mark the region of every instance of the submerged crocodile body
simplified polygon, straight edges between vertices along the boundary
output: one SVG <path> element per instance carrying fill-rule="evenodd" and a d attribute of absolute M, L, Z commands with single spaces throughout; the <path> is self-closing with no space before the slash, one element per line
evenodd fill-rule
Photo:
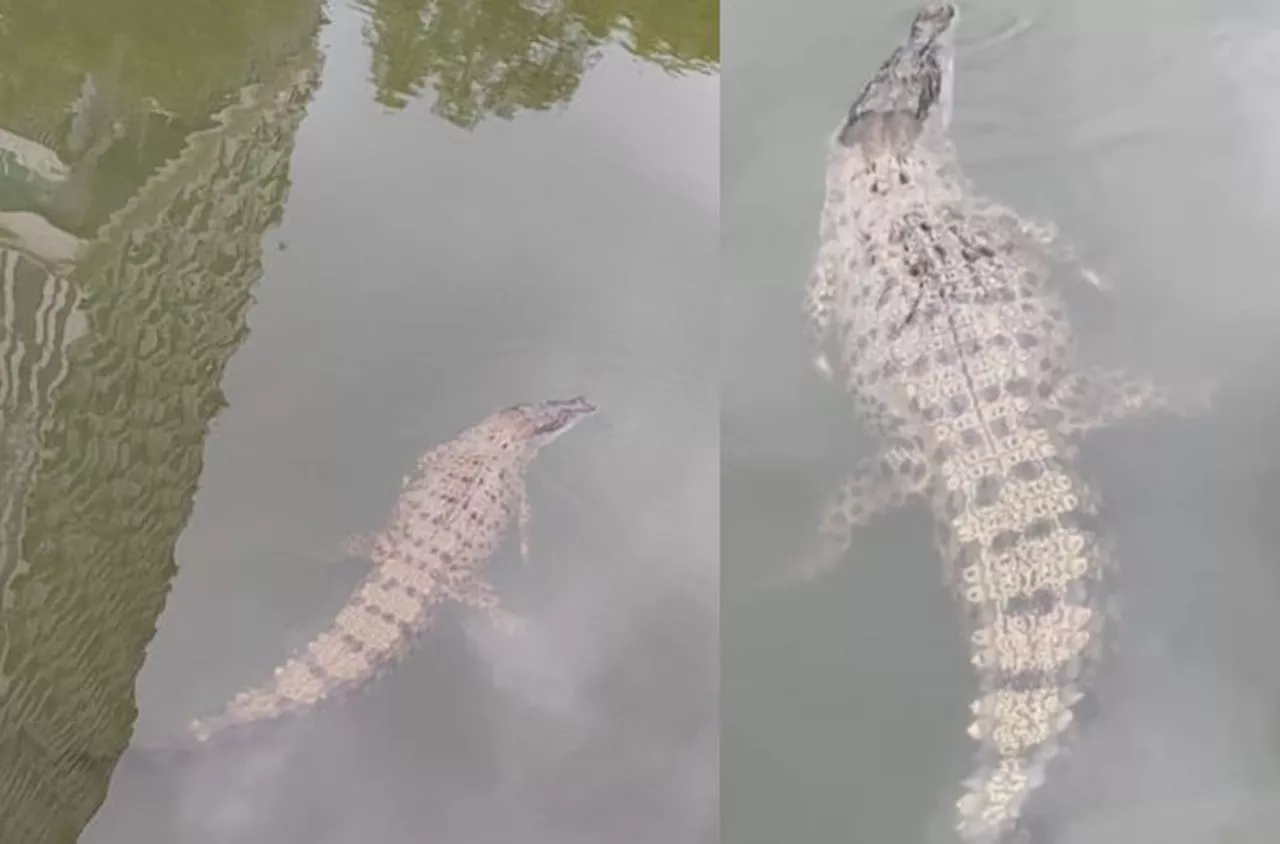
<path fill-rule="evenodd" d="M 482 578 L 482 570 L 515 521 L 520 531 L 522 553 L 527 553 L 526 538 L 530 515 L 525 496 L 524 471 L 540 449 L 596 409 L 583 397 L 512 406 L 498 411 L 449 442 L 427 451 L 408 475 L 388 521 L 381 530 L 348 546 L 366 556 L 374 565 L 326 630 L 275 669 L 271 680 L 235 695 L 218 715 L 190 722 L 180 749 L 187 750 L 243 728 L 306 711 L 362 688 L 405 655 L 430 623 L 432 606 L 448 598 L 487 612 L 501 629 L 514 629 L 519 621 L 502 609 L 491 585 Z"/>
<path fill-rule="evenodd" d="M 956 10 L 950 3 L 931 3 L 918 13 L 907 36 L 864 89 L 830 143 L 819 249 L 807 287 L 806 310 L 816 344 L 837 348 L 838 370 L 862 420 L 880 440 L 880 454 L 861 463 L 831 500 L 823 518 L 821 549 L 786 578 L 810 578 L 836 564 L 851 546 L 853 531 L 891 508 L 919 499 L 931 508 L 947 581 L 971 627 L 971 655 L 979 686 L 969 733 L 979 744 L 977 767 L 957 804 L 956 830 L 966 844 L 997 844 L 1029 840 L 1026 801 L 1044 779 L 1047 764 L 1059 751 L 1106 650 L 1112 612 L 1106 581 L 1113 564 L 1099 526 L 1097 498 L 1073 467 L 1076 440 L 1085 432 L 1157 408 L 1186 411 L 1204 406 L 1204 390 L 1165 390 L 1121 372 L 1075 370 L 1072 334 L 1059 293 L 1049 283 L 1050 258 L 1072 258 L 1050 227 L 1021 220 L 1010 210 L 972 197 L 947 134 L 950 118 Z"/>

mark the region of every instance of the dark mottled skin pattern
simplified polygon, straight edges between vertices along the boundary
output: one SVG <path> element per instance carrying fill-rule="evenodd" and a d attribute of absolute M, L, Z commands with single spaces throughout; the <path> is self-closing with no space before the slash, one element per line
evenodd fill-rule
<path fill-rule="evenodd" d="M 492 586 L 482 578 L 482 567 L 497 550 L 513 522 L 520 526 L 522 552 L 529 522 L 524 483 L 525 470 L 540 448 L 594 411 L 594 406 L 582 397 L 516 406 L 500 410 L 452 441 L 428 451 L 407 478 L 391 515 L 381 531 L 353 542 L 348 549 L 367 556 L 374 566 L 327 629 L 274 670 L 272 680 L 237 694 L 218 715 L 190 723 L 186 748 L 287 715 L 309 711 L 320 703 L 340 698 L 364 687 L 408 653 L 429 624 L 431 607 L 448 598 L 486 612 L 503 631 L 517 630 L 521 623 L 501 608 Z"/>
<path fill-rule="evenodd" d="M 1142 411 L 1179 405 L 1180 398 L 1119 372 L 1077 372 L 1065 306 L 1049 280 L 1049 258 L 1069 255 L 1049 226 L 1023 221 L 1010 210 L 972 197 L 947 135 L 955 8 L 932 3 L 919 13 L 907 40 L 879 70 L 831 141 L 819 247 L 805 305 L 820 350 L 830 343 L 838 353 L 838 368 L 862 421 L 879 437 L 880 453 L 858 466 L 832 500 L 823 519 L 822 547 L 794 573 L 808 578 L 835 564 L 852 543 L 852 531 L 890 508 L 919 499 L 933 511 L 946 578 L 967 618 L 979 690 L 970 734 L 979 744 L 977 765 L 958 804 L 957 831 L 970 844 L 1026 840 L 1025 801 L 1042 781 L 1105 651 L 1111 605 L 1103 584 L 1113 564 L 1099 527 L 1097 498 L 1073 467 L 1078 435 Z M 824 351 L 818 365 L 830 374 Z"/>

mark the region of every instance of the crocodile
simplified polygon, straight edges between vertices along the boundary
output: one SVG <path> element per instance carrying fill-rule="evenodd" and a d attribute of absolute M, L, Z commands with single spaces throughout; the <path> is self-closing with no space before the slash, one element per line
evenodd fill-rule
<path fill-rule="evenodd" d="M 217 715 L 190 721 L 180 739 L 148 749 L 156 756 L 187 754 L 224 736 L 256 734 L 248 729 L 312 710 L 322 703 L 341 700 L 362 689 L 408 654 L 429 625 L 434 607 L 448 598 L 486 613 L 500 630 L 511 633 L 521 628 L 523 621 L 503 608 L 492 585 L 482 578 L 481 569 L 498 549 L 514 520 L 519 531 L 522 557 L 527 560 L 530 517 L 524 479 L 526 469 L 539 450 L 597 409 L 590 399 L 579 397 L 513 405 L 495 412 L 454 439 L 427 451 L 403 480 L 402 489 L 384 526 L 379 531 L 347 541 L 345 550 L 366 557 L 373 565 L 326 629 L 275 668 L 270 680 L 234 695 Z"/>
<path fill-rule="evenodd" d="M 969 648 L 978 688 L 968 732 L 978 745 L 974 772 L 962 783 L 954 814 L 956 833 L 967 844 L 1005 844 L 1036 839 L 1029 800 L 1045 780 L 1048 765 L 1075 735 L 1113 648 L 1117 601 L 1114 556 L 1099 515 L 1100 499 L 1074 466 L 1082 434 L 1153 411 L 1191 414 L 1208 409 L 1212 388 L 1202 383 L 1165 386 L 1126 371 L 1080 366 L 1061 290 L 1050 282 L 1055 264 L 1074 264 L 1080 280 L 1111 288 L 1081 262 L 1052 224 L 1037 222 L 976 194 L 963 174 L 950 135 L 958 10 L 954 4 L 933 2 L 918 9 L 906 37 L 867 83 L 830 139 L 818 246 L 806 286 L 804 311 L 820 369 L 843 381 L 859 420 L 878 441 L 878 452 L 859 463 L 827 503 L 814 548 L 778 580 L 811 580 L 837 565 L 852 546 L 855 532 L 889 511 L 919 501 L 931 510 L 945 578 L 970 633 Z"/>

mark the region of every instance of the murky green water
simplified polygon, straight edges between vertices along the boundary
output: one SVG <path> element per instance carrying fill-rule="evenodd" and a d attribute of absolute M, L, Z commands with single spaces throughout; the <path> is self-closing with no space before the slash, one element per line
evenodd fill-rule
<path fill-rule="evenodd" d="M 89 842 L 711 841 L 717 837 L 717 484 L 718 28 L 715 4 L 372 0 L 320 8 L 313 2 L 65 3 L 0 3 L 0 330 L 0 601 L 0 841 Z M 155 743 L 251 683 L 324 624 L 362 572 L 337 550 L 344 535 L 376 527 L 416 455 L 507 403 L 579 392 L 592 396 L 602 411 L 539 457 L 531 472 L 532 566 L 522 569 L 511 546 L 494 563 L 509 606 L 532 619 L 528 636 L 504 640 L 462 612 L 447 613 L 410 661 L 350 706 L 323 714 L 249 755 L 205 760 L 164 779 L 121 765 L 98 815 L 114 763 L 131 739 Z"/>
<path fill-rule="evenodd" d="M 1276 639 L 1280 586 L 1274 511 L 1280 455 L 1273 442 L 1280 396 L 1273 325 L 1280 311 L 1272 254 L 1280 212 L 1274 138 L 1280 106 L 1280 16 L 1261 3 L 1061 3 L 963 2 L 954 127 L 962 162 L 982 189 L 1033 215 L 1056 220 L 1118 290 L 1114 302 L 1074 296 L 1072 314 L 1087 359 L 1151 372 L 1166 380 L 1204 376 L 1220 379 L 1222 391 L 1215 413 L 1193 423 L 1149 418 L 1101 434 L 1085 445 L 1081 467 L 1101 492 L 1124 577 L 1127 635 L 1122 685 L 1055 801 L 1058 840 L 1088 843 L 1274 841 L 1280 777 L 1280 685 L 1268 649 Z M 944 591 L 927 513 L 904 510 L 861 534 L 850 562 L 818 584 L 764 598 L 752 587 L 797 551 L 815 528 L 824 498 L 873 444 L 855 425 L 849 403 L 810 368 L 799 303 L 817 235 L 825 143 L 863 84 L 905 32 L 916 4 L 740 1 L 724 10 L 722 217 L 726 287 L 722 436 L 723 710 L 724 838 L 734 844 L 864 844 L 946 842 L 947 810 L 971 759 L 965 718 L 972 691 L 962 630 Z"/>

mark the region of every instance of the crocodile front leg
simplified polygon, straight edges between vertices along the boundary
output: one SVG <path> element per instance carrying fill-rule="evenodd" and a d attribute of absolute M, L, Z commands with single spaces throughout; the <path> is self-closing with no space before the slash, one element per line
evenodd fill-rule
<path fill-rule="evenodd" d="M 1122 370 L 1094 369 L 1078 373 L 1067 373 L 1055 387 L 1048 400 L 1052 420 L 1065 437 L 1076 437 L 1147 413 L 1165 412 L 1191 417 L 1210 408 L 1213 386 L 1206 382 L 1174 387 L 1161 386 L 1148 378 L 1136 376 Z"/>
<path fill-rule="evenodd" d="M 1061 263 L 1073 266 L 1081 279 L 1095 289 L 1108 294 L 1113 293 L 1113 286 L 1098 272 L 1082 263 L 1074 246 L 1066 241 L 1057 225 L 1050 222 L 1024 217 L 1009 208 L 990 200 L 983 200 L 976 203 L 976 209 L 979 214 L 986 217 L 1015 238 L 1023 241 L 1038 249 L 1046 256 Z"/>
<path fill-rule="evenodd" d="M 815 543 L 801 557 L 768 583 L 769 587 L 787 586 L 814 580 L 837 567 L 851 546 L 856 530 L 869 524 L 884 513 L 902 506 L 915 497 L 923 495 L 928 488 L 932 475 L 924 455 L 906 447 L 894 447 L 883 452 L 878 457 L 865 459 L 859 463 L 837 491 L 827 500 Z"/>
<path fill-rule="evenodd" d="M 517 512 L 517 530 L 519 537 L 520 552 L 522 563 L 528 566 L 530 557 L 530 544 L 529 540 L 531 528 L 532 518 L 525 482 L 521 479 L 516 482 L 515 497 Z"/>
<path fill-rule="evenodd" d="M 833 370 L 826 352 L 826 345 L 831 329 L 833 304 L 835 299 L 838 262 L 834 249 L 834 241 L 827 241 L 832 245 L 824 245 L 817 253 L 806 284 L 805 308 L 811 344 L 815 355 L 813 363 L 816 369 L 828 378 L 833 377 Z"/>

